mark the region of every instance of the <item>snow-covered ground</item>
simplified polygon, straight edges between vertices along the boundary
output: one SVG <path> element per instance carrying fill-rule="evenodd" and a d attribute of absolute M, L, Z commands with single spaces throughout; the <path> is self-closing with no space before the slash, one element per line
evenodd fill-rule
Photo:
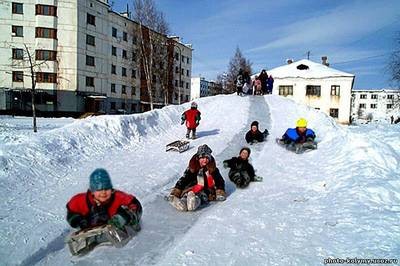
<path fill-rule="evenodd" d="M 165 144 L 183 136 L 186 130 L 180 124 L 180 114 L 190 105 L 172 106 L 146 113 L 126 116 L 101 116 L 82 120 L 64 119 L 45 120 L 47 130 L 39 130 L 39 134 L 24 132 L 21 118 L 0 120 L 0 193 L 2 197 L 0 205 L 0 261 L 5 265 L 68 265 L 72 264 L 87 265 L 107 264 L 112 265 L 312 265 L 323 264 L 325 258 L 399 258 L 400 250 L 400 165 L 399 125 L 381 124 L 352 127 L 340 126 L 323 113 L 278 96 L 252 97 L 240 97 L 230 95 L 205 98 L 198 101 L 202 119 L 198 132 L 199 138 L 191 142 L 191 149 L 183 154 L 165 152 Z M 71 196 L 88 188 L 88 175 L 97 167 L 104 167 L 111 173 L 114 186 L 136 195 L 144 205 L 142 231 L 123 248 L 100 247 L 83 258 L 72 258 L 63 242 L 70 229 L 65 220 L 65 205 Z M 225 202 L 217 203 L 194 213 L 178 213 L 162 199 L 183 172 L 190 157 L 196 152 L 197 146 L 206 143 L 210 146 L 225 179 L 229 196 Z M 271 134 L 267 142 L 252 147 L 252 163 L 265 181 L 253 183 L 246 189 L 236 189 L 227 178 L 227 170 L 222 168 L 221 161 L 235 156 L 244 144 L 243 137 L 252 120 L 259 120 L 261 129 L 268 128 Z M 281 136 L 288 127 L 293 127 L 298 117 L 306 117 L 317 135 L 318 150 L 298 155 L 287 151 L 276 145 L 274 138 Z M 7 127 L 14 130 L 11 134 Z"/>

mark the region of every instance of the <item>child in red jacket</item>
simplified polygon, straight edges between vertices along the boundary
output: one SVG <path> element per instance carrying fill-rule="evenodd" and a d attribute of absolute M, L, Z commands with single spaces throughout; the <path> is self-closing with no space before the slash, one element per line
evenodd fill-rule
<path fill-rule="evenodd" d="M 106 224 L 110 224 L 120 229 L 124 229 L 125 226 L 132 226 L 132 228 L 138 231 L 140 228 L 139 222 L 142 214 L 142 208 L 141 204 L 133 195 L 117 190 L 113 189 L 110 177 L 106 170 L 100 168 L 95 170 L 90 176 L 90 189 L 85 193 L 81 193 L 73 196 L 67 204 L 67 220 L 70 225 L 75 228 L 84 229 Z"/>
<path fill-rule="evenodd" d="M 183 113 L 181 119 L 182 119 L 181 124 L 183 125 L 186 120 L 186 125 L 187 129 L 186 138 L 190 138 L 190 133 L 192 130 L 192 139 L 196 139 L 196 129 L 199 124 L 200 118 L 201 120 L 201 115 L 200 111 L 197 110 L 197 106 L 198 107 L 196 102 L 192 102 L 191 104 L 191 108 Z"/>

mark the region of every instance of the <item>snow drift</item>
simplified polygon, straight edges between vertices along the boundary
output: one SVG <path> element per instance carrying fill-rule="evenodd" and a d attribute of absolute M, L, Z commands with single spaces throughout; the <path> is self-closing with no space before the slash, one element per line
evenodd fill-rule
<path fill-rule="evenodd" d="M 143 114 L 124 116 L 108 116 L 88 118 L 9 144 L 1 144 L 0 163 L 1 196 L 0 259 L 7 265 L 19 264 L 66 265 L 73 263 L 92 265 L 100 262 L 115 265 L 137 264 L 184 265 L 309 265 L 322 264 L 325 258 L 395 258 L 399 255 L 400 184 L 399 175 L 400 149 L 398 138 L 400 126 L 386 125 L 373 127 L 347 127 L 338 125 L 323 113 L 278 96 L 252 97 L 239 97 L 231 95 L 205 98 L 198 101 L 202 119 L 197 140 L 192 141 L 190 151 L 183 153 L 165 153 L 165 144 L 183 136 L 186 130 L 179 123 L 181 114 L 189 105 L 168 107 Z M 123 249 L 101 247 L 79 261 L 71 257 L 62 240 L 69 230 L 65 217 L 65 203 L 73 194 L 86 189 L 90 172 L 100 166 L 108 169 L 112 177 L 114 186 L 135 194 L 144 204 L 143 231 Z M 200 144 L 207 143 L 213 150 L 220 168 L 222 160 L 236 155 L 243 144 L 243 134 L 253 119 L 260 120 L 262 129 L 267 127 L 271 134 L 267 142 L 252 147 L 251 162 L 264 179 L 263 183 L 252 183 L 248 189 L 235 189 L 227 178 L 227 170 L 221 169 L 226 180 L 229 196 L 226 202 L 215 204 L 196 213 L 178 213 L 159 198 L 173 185 L 185 168 L 188 160 Z M 318 150 L 299 155 L 289 152 L 275 144 L 274 138 L 281 136 L 288 127 L 293 127 L 298 117 L 305 117 L 317 135 Z"/>

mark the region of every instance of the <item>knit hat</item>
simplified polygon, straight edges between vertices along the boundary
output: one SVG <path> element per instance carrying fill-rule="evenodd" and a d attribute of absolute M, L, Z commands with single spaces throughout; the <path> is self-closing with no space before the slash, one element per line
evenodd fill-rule
<path fill-rule="evenodd" d="M 199 157 L 197 158 L 201 158 L 205 157 L 209 159 L 210 160 L 211 160 L 211 156 L 212 150 L 205 144 L 200 146 L 199 145 L 198 150 L 196 154 Z"/>
<path fill-rule="evenodd" d="M 192 102 L 191 104 L 191 108 L 197 108 L 198 106 L 196 102 Z"/>
<path fill-rule="evenodd" d="M 251 123 L 251 127 L 254 126 L 256 126 L 258 129 L 259 122 L 258 121 L 254 121 Z"/>
<path fill-rule="evenodd" d="M 244 147 L 240 150 L 239 154 L 241 154 L 243 150 L 246 150 L 246 152 L 247 150 L 249 157 L 251 152 L 250 148 L 246 147 Z"/>
<path fill-rule="evenodd" d="M 301 119 L 297 120 L 296 125 L 296 127 L 300 127 L 303 128 L 307 127 L 307 120 L 303 118 L 299 118 Z"/>
<path fill-rule="evenodd" d="M 100 190 L 105 190 L 112 189 L 112 185 L 110 177 L 108 173 L 105 169 L 100 168 L 96 169 L 95 169 L 90 176 L 90 187 L 89 185 L 90 191 L 94 192 Z"/>

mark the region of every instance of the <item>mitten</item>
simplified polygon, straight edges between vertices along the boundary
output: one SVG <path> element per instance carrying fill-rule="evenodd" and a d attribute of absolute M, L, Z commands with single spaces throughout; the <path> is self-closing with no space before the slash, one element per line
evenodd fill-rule
<path fill-rule="evenodd" d="M 253 178 L 255 182 L 261 182 L 263 179 L 263 177 L 255 175 Z"/>
<path fill-rule="evenodd" d="M 226 195 L 225 191 L 221 189 L 217 189 L 216 192 L 216 201 L 222 201 L 226 200 Z"/>
<path fill-rule="evenodd" d="M 119 214 L 115 214 L 108 222 L 108 224 L 113 226 L 121 230 L 123 230 L 126 223 L 126 220 Z"/>
<path fill-rule="evenodd" d="M 179 198 L 180 198 L 182 193 L 182 190 L 177 188 L 173 188 L 170 194 L 171 197 L 171 195 Z"/>

